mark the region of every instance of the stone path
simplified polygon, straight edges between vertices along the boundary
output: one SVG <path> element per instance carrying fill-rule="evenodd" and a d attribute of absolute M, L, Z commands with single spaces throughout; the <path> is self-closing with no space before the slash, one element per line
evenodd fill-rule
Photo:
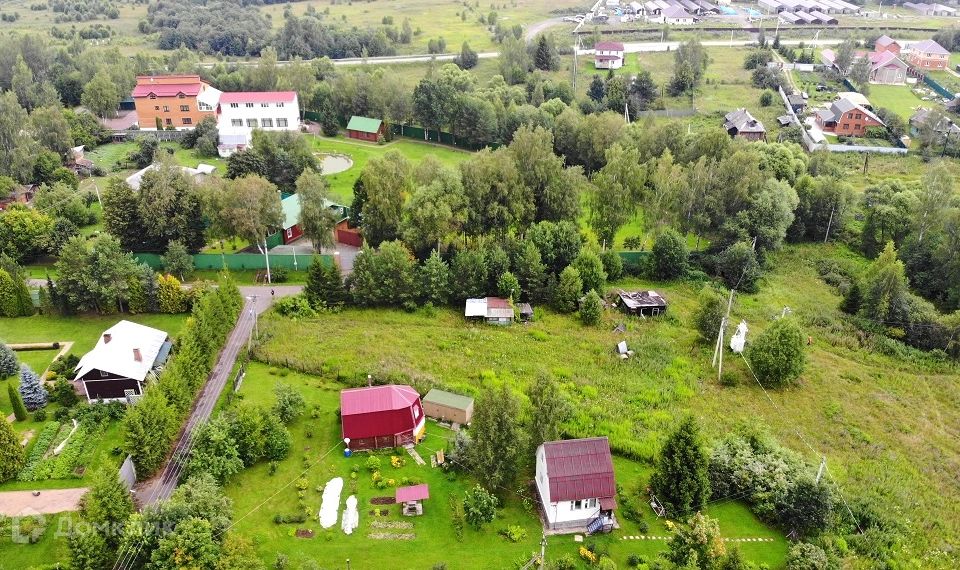
<path fill-rule="evenodd" d="M 630 535 L 626 536 L 622 536 L 620 540 L 669 540 L 671 536 L 639 535 Z M 744 537 L 746 538 L 727 538 L 725 537 L 721 539 L 727 542 L 774 542 L 774 538 Z"/>
<path fill-rule="evenodd" d="M 87 492 L 88 488 L 75 488 L 71 489 L 42 490 L 38 496 L 33 496 L 33 491 L 13 491 L 0 493 L 0 515 L 13 516 L 40 514 L 50 514 L 78 510 L 81 497 Z"/>
<path fill-rule="evenodd" d="M 418 465 L 425 465 L 425 462 L 419 454 L 414 448 L 413 445 L 407 444 L 409 445 L 404 446 L 409 455 L 411 456 Z"/>

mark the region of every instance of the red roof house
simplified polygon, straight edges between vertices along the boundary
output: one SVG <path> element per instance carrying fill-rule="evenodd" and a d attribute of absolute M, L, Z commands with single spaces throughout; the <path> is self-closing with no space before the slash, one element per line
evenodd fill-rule
<path fill-rule="evenodd" d="M 536 482 L 547 527 L 552 530 L 564 530 L 578 531 L 585 528 L 590 532 L 613 529 L 616 524 L 612 513 L 616 508 L 616 487 L 612 459 L 607 437 L 598 437 L 563 441 L 547 442 L 538 447 L 536 461 Z"/>
<path fill-rule="evenodd" d="M 419 395 L 415 389 L 405 385 L 386 385 L 341 390 L 341 407 L 342 437 L 350 439 L 348 446 L 351 449 L 373 449 L 393 447 L 417 443 L 423 437 L 425 429 L 425 419 Z"/>

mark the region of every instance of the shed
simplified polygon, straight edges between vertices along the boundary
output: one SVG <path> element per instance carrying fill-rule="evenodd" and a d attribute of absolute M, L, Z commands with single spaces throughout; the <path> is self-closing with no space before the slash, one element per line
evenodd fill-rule
<path fill-rule="evenodd" d="M 618 292 L 618 305 L 627 313 L 639 316 L 656 316 L 665 313 L 667 308 L 667 301 L 659 294 L 655 291 L 651 291 L 628 292 L 622 290 Z"/>
<path fill-rule="evenodd" d="M 508 325 L 512 323 L 514 318 L 514 309 L 510 300 L 497 297 L 487 297 L 483 298 L 466 299 L 464 316 L 469 319 L 484 319 L 488 324 L 503 325 Z"/>
<path fill-rule="evenodd" d="M 471 422 L 474 405 L 474 398 L 433 388 L 426 395 L 422 401 L 424 412 L 426 416 L 461 424 L 467 424 Z"/>
<path fill-rule="evenodd" d="M 358 116 L 352 116 L 347 126 L 347 133 L 349 138 L 373 142 L 377 142 L 379 137 L 385 137 L 387 132 L 383 120 Z"/>
<path fill-rule="evenodd" d="M 530 303 L 520 303 L 518 306 L 518 311 L 520 318 L 521 322 L 529 322 L 533 321 L 534 317 L 534 312 L 532 307 Z"/>
<path fill-rule="evenodd" d="M 342 437 L 350 440 L 348 445 L 352 449 L 375 449 L 400 446 L 418 443 L 425 433 L 425 419 L 419 395 L 412 387 L 405 385 L 385 385 L 341 390 L 341 409 Z"/>
<path fill-rule="evenodd" d="M 349 222 L 349 218 L 344 218 L 337 223 L 335 227 L 335 238 L 337 242 L 359 248 L 363 246 L 363 238 L 359 228 L 353 227 L 352 228 Z"/>
<path fill-rule="evenodd" d="M 398 487 L 395 492 L 395 502 L 401 505 L 402 514 L 406 516 L 418 516 L 423 514 L 422 501 L 429 498 L 429 489 L 427 484 L 420 484 L 412 486 Z"/>

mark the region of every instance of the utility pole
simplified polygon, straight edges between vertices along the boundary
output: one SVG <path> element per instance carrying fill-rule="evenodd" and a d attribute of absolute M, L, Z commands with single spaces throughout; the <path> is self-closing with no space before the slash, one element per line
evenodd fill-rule
<path fill-rule="evenodd" d="M 547 544 L 546 538 L 544 533 L 540 542 L 541 547 L 540 556 L 540 560 L 539 564 L 540 568 L 545 568 L 546 566 L 545 556 L 545 552 Z"/>
<path fill-rule="evenodd" d="M 826 465 L 826 456 L 823 456 L 818 470 L 817 475 L 815 481 L 818 485 L 825 471 Z"/>
<path fill-rule="evenodd" d="M 725 316 L 722 319 L 715 347 L 712 365 L 713 366 L 718 368 L 718 382 L 722 374 L 723 348 L 724 336 L 724 332 L 729 320 L 735 289 L 731 289 L 728 301 L 728 305 Z"/>
<path fill-rule="evenodd" d="M 832 206 L 824 239 L 825 245 L 828 241 L 836 206 L 836 202 L 834 202 Z"/>

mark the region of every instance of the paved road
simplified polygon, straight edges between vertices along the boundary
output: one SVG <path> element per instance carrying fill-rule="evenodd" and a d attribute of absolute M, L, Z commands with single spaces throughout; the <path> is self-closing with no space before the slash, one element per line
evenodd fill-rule
<path fill-rule="evenodd" d="M 209 377 L 197 396 L 190 414 L 179 434 L 173 452 L 159 474 L 137 485 L 135 492 L 140 506 L 146 506 L 168 498 L 176 487 L 183 468 L 182 462 L 190 448 L 193 430 L 209 418 L 225 386 L 230 378 L 230 374 L 239 353 L 250 337 L 256 321 L 256 316 L 267 310 L 275 298 L 297 294 L 303 289 L 300 285 L 276 285 L 272 286 L 240 286 L 240 292 L 244 295 L 245 303 L 235 327 L 230 334 Z"/>
<path fill-rule="evenodd" d="M 67 489 L 42 490 L 38 496 L 34 497 L 32 491 L 13 491 L 0 493 L 0 515 L 9 516 L 21 516 L 37 514 L 50 514 L 78 510 L 81 497 L 87 492 L 89 488 L 73 488 Z"/>

